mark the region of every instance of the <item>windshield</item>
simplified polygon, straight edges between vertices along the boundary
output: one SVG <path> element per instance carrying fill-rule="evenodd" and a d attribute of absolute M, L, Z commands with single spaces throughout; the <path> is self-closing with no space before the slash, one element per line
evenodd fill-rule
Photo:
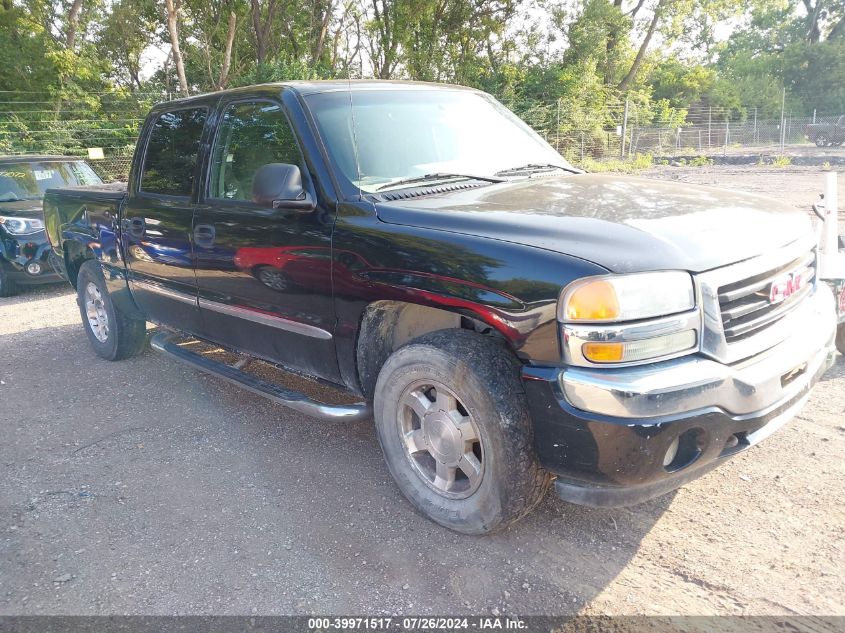
<path fill-rule="evenodd" d="M 34 161 L 32 162 L 22 162 L 0 163 L 0 203 L 24 200 L 40 200 L 43 196 L 46 189 L 67 186 L 101 184 L 101 180 L 85 161 Z"/>
<path fill-rule="evenodd" d="M 465 90 L 362 90 L 314 94 L 306 98 L 335 169 L 357 189 L 370 193 L 396 186 L 420 186 L 421 182 L 405 183 L 400 181 L 428 175 L 437 175 L 431 180 L 445 180 L 447 175 L 493 177 L 502 172 L 527 165 L 557 165 L 563 168 L 573 169 L 558 153 L 521 120 L 490 96 Z M 350 108 L 350 97 L 355 109 Z"/>

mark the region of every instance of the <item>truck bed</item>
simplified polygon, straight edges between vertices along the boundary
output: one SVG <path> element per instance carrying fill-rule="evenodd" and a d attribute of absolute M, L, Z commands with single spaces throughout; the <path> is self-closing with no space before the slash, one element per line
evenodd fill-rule
<path fill-rule="evenodd" d="M 127 194 L 127 184 L 119 182 L 108 184 L 48 189 L 44 198 L 44 216 L 47 233 L 56 255 L 64 259 L 65 244 L 69 240 L 76 242 L 77 246 L 102 242 L 104 237 L 103 232 L 109 233 L 113 241 L 115 225 L 121 205 Z"/>

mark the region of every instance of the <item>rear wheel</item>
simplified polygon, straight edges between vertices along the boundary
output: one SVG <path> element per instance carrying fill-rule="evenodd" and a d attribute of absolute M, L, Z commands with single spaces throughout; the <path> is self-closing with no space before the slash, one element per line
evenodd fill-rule
<path fill-rule="evenodd" d="M 440 524 L 462 533 L 481 534 L 500 529 L 524 516 L 539 502 L 547 488 L 549 477 L 540 467 L 534 454 L 532 426 L 519 376 L 519 363 L 502 345 L 475 333 L 463 330 L 443 330 L 426 335 L 401 348 L 388 359 L 379 375 L 374 398 L 377 433 L 389 468 L 401 491 L 421 513 Z"/>
<path fill-rule="evenodd" d="M 77 299 L 85 331 L 94 350 L 101 357 L 108 360 L 121 360 L 136 355 L 142 351 L 146 338 L 146 322 L 130 318 L 119 311 L 109 296 L 99 262 L 89 259 L 81 265 L 77 279 Z"/>
<path fill-rule="evenodd" d="M 0 265 L 0 297 L 8 297 L 17 294 L 18 290 L 16 283 L 9 278 L 9 274 L 1 262 Z"/>
<path fill-rule="evenodd" d="M 838 350 L 841 354 L 845 355 L 845 324 L 840 324 L 838 327 L 836 337 L 836 346 Z"/>
<path fill-rule="evenodd" d="M 819 134 L 815 137 L 814 141 L 817 147 L 826 147 L 829 142 L 829 137 L 825 134 Z"/>

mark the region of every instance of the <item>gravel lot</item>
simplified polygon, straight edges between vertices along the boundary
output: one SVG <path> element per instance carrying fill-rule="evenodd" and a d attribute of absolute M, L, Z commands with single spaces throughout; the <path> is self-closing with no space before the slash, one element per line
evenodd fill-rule
<path fill-rule="evenodd" d="M 57 285 L 0 302 L 0 614 L 307 614 L 311 613 L 716 614 L 845 614 L 845 359 L 840 357 L 799 417 L 766 442 L 675 493 L 634 508 L 606 510 L 580 508 L 549 497 L 532 516 L 507 531 L 488 537 L 465 537 L 445 530 L 417 515 L 391 482 L 370 423 L 332 424 L 308 419 L 150 352 L 121 364 L 102 361 L 89 348 L 70 289 Z M 818 169 L 712 168 L 698 170 L 664 168 L 649 175 L 787 195 L 798 206 L 807 206 L 822 185 Z"/>

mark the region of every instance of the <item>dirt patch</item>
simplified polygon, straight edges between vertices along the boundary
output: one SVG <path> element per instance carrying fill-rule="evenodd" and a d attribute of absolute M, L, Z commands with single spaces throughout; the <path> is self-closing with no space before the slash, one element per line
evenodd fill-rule
<path fill-rule="evenodd" d="M 662 166 L 643 171 L 638 174 L 645 177 L 716 186 L 729 189 L 751 192 L 769 196 L 785 201 L 800 209 L 809 210 L 812 204 L 817 201 L 824 188 L 824 170 L 820 167 L 789 166 L 781 167 L 750 165 L 713 165 L 702 167 L 680 167 Z M 845 216 L 845 169 L 838 175 L 838 195 L 840 203 L 840 219 Z"/>

